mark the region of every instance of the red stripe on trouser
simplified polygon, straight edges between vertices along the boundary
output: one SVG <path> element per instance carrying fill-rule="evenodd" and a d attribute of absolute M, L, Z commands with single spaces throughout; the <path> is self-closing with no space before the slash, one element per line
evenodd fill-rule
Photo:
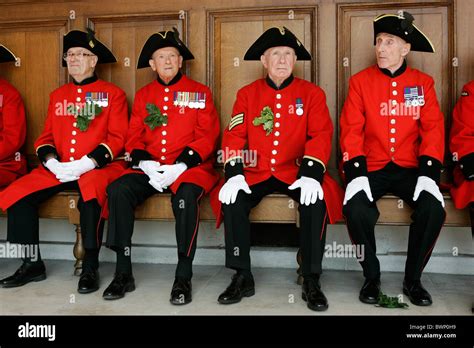
<path fill-rule="evenodd" d="M 99 228 L 102 220 L 102 216 L 103 208 L 102 206 L 101 209 L 98 222 L 96 229 L 96 239 L 97 245 L 96 243 L 97 248 L 99 248 L 101 240 L 99 243 Z M 107 202 L 106 203 L 107 205 Z"/>
<path fill-rule="evenodd" d="M 199 202 L 203 195 L 205 191 L 203 189 L 203 191 L 197 200 L 197 212 L 195 228 L 193 234 L 192 240 L 191 240 L 187 254 L 187 257 L 189 257 L 192 247 L 199 225 L 200 207 L 200 206 Z"/>
<path fill-rule="evenodd" d="M 322 240 L 322 238 L 324 231 L 326 223 L 327 218 L 328 214 L 326 209 L 326 213 L 324 218 L 321 232 L 320 236 L 320 240 Z"/>

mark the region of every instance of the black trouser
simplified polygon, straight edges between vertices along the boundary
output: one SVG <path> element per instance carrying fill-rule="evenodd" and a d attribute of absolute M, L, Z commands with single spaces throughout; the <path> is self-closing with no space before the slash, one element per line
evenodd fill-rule
<path fill-rule="evenodd" d="M 374 232 L 375 226 L 379 216 L 379 212 L 375 202 L 389 191 L 399 197 L 415 210 L 410 218 L 414 221 L 410 224 L 407 257 L 405 271 L 405 278 L 413 281 L 420 280 L 422 272 L 429 259 L 444 222 L 446 214 L 440 202 L 432 195 L 426 191 L 422 191 L 417 201 L 412 201 L 418 176 L 418 170 L 403 168 L 390 162 L 386 167 L 380 170 L 368 173 L 369 182 L 374 202 L 370 202 L 363 191 L 356 194 L 342 209 L 345 216 L 349 234 L 353 243 L 364 246 L 364 259 L 361 263 L 364 272 L 364 276 L 368 279 L 378 279 L 380 275 L 380 265 L 376 255 L 376 244 Z"/>
<path fill-rule="evenodd" d="M 284 183 L 273 177 L 265 181 L 251 186 L 252 194 L 247 194 L 239 190 L 235 204 L 223 205 L 225 232 L 226 256 L 226 267 L 237 270 L 246 270 L 250 271 L 251 266 L 250 257 L 250 225 L 249 216 L 251 209 L 258 205 L 264 196 L 275 192 L 279 192 L 287 195 L 297 202 L 300 202 L 300 189 L 292 190 L 288 189 L 288 184 Z M 300 246 L 302 250 L 302 271 L 303 277 L 312 274 L 322 274 L 322 269 L 321 265 L 324 252 L 327 221 L 327 213 L 325 201 L 318 200 L 315 204 L 305 205 L 299 205 L 300 219 Z"/>
<path fill-rule="evenodd" d="M 141 204 L 148 198 L 159 192 L 148 183 L 149 179 L 148 175 L 131 173 L 121 177 L 109 185 L 107 189 L 109 206 L 109 218 L 108 233 L 106 245 L 115 250 L 120 250 L 131 247 L 131 241 L 133 230 L 135 217 L 134 212 L 136 207 Z M 194 257 L 196 249 L 196 242 L 199 225 L 199 207 L 200 201 L 204 194 L 204 189 L 194 184 L 188 183 L 183 183 L 171 198 L 172 206 L 176 221 L 176 235 L 178 250 L 178 264 L 175 276 L 190 279 L 192 274 L 189 266 Z"/>
<path fill-rule="evenodd" d="M 7 239 L 9 242 L 23 244 L 39 244 L 39 220 L 38 209 L 40 204 L 60 192 L 66 190 L 79 190 L 77 181 L 62 183 L 56 186 L 41 190 L 30 194 L 21 199 L 7 209 L 8 221 L 7 225 L 8 227 Z M 80 220 L 81 232 L 83 243 L 85 249 L 99 249 L 102 241 L 103 229 L 104 224 L 101 218 L 101 208 L 97 200 L 95 199 L 84 202 L 81 195 L 77 205 L 80 212 Z"/>

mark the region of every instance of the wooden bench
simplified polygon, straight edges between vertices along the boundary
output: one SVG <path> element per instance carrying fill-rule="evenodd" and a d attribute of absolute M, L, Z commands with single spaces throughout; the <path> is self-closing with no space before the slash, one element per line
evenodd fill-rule
<path fill-rule="evenodd" d="M 73 249 L 73 254 L 76 259 L 74 274 L 78 276 L 81 272 L 84 249 L 82 244 L 79 212 L 76 205 L 80 195 L 75 191 L 65 191 L 56 195 L 41 205 L 39 213 L 41 218 L 66 219 L 75 226 L 76 240 Z M 272 194 L 265 197 L 259 205 L 251 211 L 250 220 L 255 223 L 294 223 L 299 224 L 298 205 L 295 201 L 290 207 L 291 200 L 288 196 L 281 194 Z M 402 204 L 398 197 L 391 195 L 386 195 L 377 202 L 380 215 L 377 225 L 408 226 L 411 222 L 412 209 L 406 204 Z M 151 197 L 136 209 L 135 215 L 137 220 L 166 221 L 175 221 L 170 201 L 170 194 L 158 194 Z M 463 227 L 471 227 L 468 209 L 459 210 L 454 207 L 451 197 L 448 193 L 444 193 L 447 215 L 444 226 Z M 201 221 L 215 221 L 215 220 L 207 195 L 201 203 Z M 296 260 L 299 266 L 301 265 L 301 255 L 298 251 Z M 297 269 L 299 285 L 302 280 L 300 273 L 300 268 Z M 0 215 L 6 215 L 2 211 Z"/>

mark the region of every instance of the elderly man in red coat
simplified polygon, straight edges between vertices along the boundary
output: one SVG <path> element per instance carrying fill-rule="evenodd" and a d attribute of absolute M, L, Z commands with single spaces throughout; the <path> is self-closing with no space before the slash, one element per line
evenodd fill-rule
<path fill-rule="evenodd" d="M 365 303 L 376 303 L 380 290 L 380 266 L 376 254 L 376 244 L 374 230 L 379 214 L 375 202 L 387 192 L 397 195 L 414 209 L 413 222 L 410 227 L 403 291 L 414 305 L 426 306 L 432 303 L 431 297 L 421 284 L 421 274 L 429 259 L 445 219 L 444 202 L 439 186 L 444 151 L 444 119 L 439 107 L 432 78 L 422 72 L 407 66 L 406 57 L 410 51 L 435 52 L 431 42 L 413 23 L 413 17 L 407 11 L 394 15 L 381 15 L 374 19 L 374 41 L 377 64 L 352 76 L 349 83 L 349 92 L 342 111 L 340 143 L 344 162 L 343 167 L 347 184 L 343 210 L 347 223 L 348 231 L 353 243 L 364 246 L 365 256 L 361 263 L 366 279 L 358 298 Z"/>
<path fill-rule="evenodd" d="M 453 111 L 453 121 L 450 136 L 450 149 L 453 155 L 453 159 L 460 164 L 454 170 L 454 185 L 451 189 L 451 194 L 456 208 L 463 209 L 468 206 L 470 210 L 472 232 L 474 236 L 474 80 L 463 86 L 462 94 Z"/>
<path fill-rule="evenodd" d="M 218 298 L 220 304 L 231 304 L 241 301 L 242 297 L 252 296 L 255 292 L 254 280 L 251 272 L 250 251 L 250 230 L 249 213 L 265 196 L 274 192 L 281 192 L 299 202 L 301 232 L 302 267 L 303 277 L 302 296 L 311 310 L 322 311 L 328 309 L 328 302 L 320 286 L 319 278 L 322 271 L 321 265 L 324 252 L 327 221 L 334 222 L 342 218 L 342 190 L 325 170 L 330 156 L 333 127 L 328 110 L 324 91 L 313 83 L 294 77 L 292 73 L 297 60 L 310 60 L 311 56 L 295 35 L 285 27 L 273 27 L 264 32 L 249 49 L 245 55 L 244 60 L 260 60 L 268 73 L 266 78 L 257 80 L 238 91 L 231 120 L 224 133 L 222 144 L 226 182 L 218 194 L 224 215 L 226 252 L 226 266 L 236 271 L 229 286 Z"/>
<path fill-rule="evenodd" d="M 157 78 L 139 90 L 135 97 L 126 144 L 126 150 L 130 155 L 130 168 L 118 179 L 107 188 L 109 213 L 109 222 L 107 245 L 116 251 L 117 255 L 116 273 L 112 282 L 103 294 L 104 299 L 111 300 L 122 298 L 128 292 L 135 289 L 130 252 L 134 221 L 134 211 L 137 206 L 156 193 L 171 191 L 171 202 L 176 221 L 176 231 L 178 262 L 170 298 L 171 304 L 182 305 L 192 301 L 192 264 L 196 248 L 199 220 L 199 204 L 204 195 L 209 192 L 218 181 L 219 176 L 213 168 L 216 145 L 219 134 L 219 119 L 209 88 L 187 77 L 180 72 L 183 60 L 194 59 L 193 55 L 179 38 L 177 29 L 157 32 L 150 36 L 142 49 L 137 66 L 138 69 L 149 67 L 157 73 Z"/>
<path fill-rule="evenodd" d="M 0 77 L 0 190 L 8 185 L 20 176 L 26 174 L 27 169 L 25 157 L 19 152 L 24 143 L 26 134 L 26 120 L 23 102 L 20 93 L 10 84 L 5 80 Z M 7 48 L 0 44 L 0 63 L 17 61 L 15 55 Z"/>
<path fill-rule="evenodd" d="M 92 31 L 86 32 L 74 30 L 66 34 L 63 41 L 63 66 L 67 66 L 73 81 L 51 92 L 47 116 L 43 132 L 35 143 L 36 152 L 42 165 L 13 183 L 0 194 L 0 207 L 8 212 L 8 241 L 25 245 L 22 265 L 13 275 L 0 281 L 1 287 L 17 287 L 32 281 L 39 281 L 46 278 L 45 266 L 39 254 L 39 238 L 38 205 L 62 190 L 78 189 L 80 194 L 78 206 L 85 254 L 83 269 L 78 286 L 79 293 L 89 293 L 99 289 L 98 256 L 102 239 L 103 223 L 101 216 L 101 208 L 105 202 L 107 185 L 119 176 L 126 166 L 124 161 L 111 162 L 123 153 L 128 121 L 127 103 L 125 93 L 115 85 L 97 78 L 94 72 L 96 64 L 116 62 L 115 58 L 109 49 L 96 39 Z"/>

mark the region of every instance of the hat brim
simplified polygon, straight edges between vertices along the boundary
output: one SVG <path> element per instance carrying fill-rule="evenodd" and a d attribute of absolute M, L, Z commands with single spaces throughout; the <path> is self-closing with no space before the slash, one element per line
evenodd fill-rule
<path fill-rule="evenodd" d="M 0 63 L 8 62 L 12 62 L 16 61 L 17 57 L 13 54 L 13 52 L 3 45 L 0 44 Z"/>
<path fill-rule="evenodd" d="M 297 57 L 297 60 L 312 60 L 311 55 L 306 49 L 303 45 L 289 30 L 285 28 L 285 35 L 282 35 L 278 28 L 271 28 L 262 34 L 250 47 L 245 54 L 244 60 L 259 60 L 266 50 L 273 47 L 284 46 L 293 48 Z"/>
<path fill-rule="evenodd" d="M 91 47 L 91 43 L 86 32 L 81 31 L 77 30 L 69 31 L 64 37 L 63 42 L 63 54 L 67 52 L 70 48 L 75 47 L 81 47 L 89 50 L 98 57 L 98 64 L 113 63 L 118 61 L 109 48 L 108 48 L 101 42 L 96 38 L 95 39 Z M 62 65 L 63 67 L 67 67 L 67 62 L 63 60 Z"/>
<path fill-rule="evenodd" d="M 412 23 L 413 29 L 411 33 L 407 31 L 403 31 L 400 26 L 401 19 L 396 15 L 389 15 L 384 15 L 377 17 L 374 21 L 374 46 L 376 43 L 376 38 L 378 34 L 382 33 L 386 33 L 394 35 L 401 38 L 405 41 L 411 45 L 411 51 L 415 51 L 432 53 L 436 52 L 434 46 L 426 35 Z"/>
<path fill-rule="evenodd" d="M 193 55 L 190 51 L 181 41 L 177 42 L 173 39 L 171 34 L 163 37 L 160 33 L 155 33 L 148 38 L 143 47 L 140 54 L 137 65 L 137 69 L 140 69 L 150 67 L 149 62 L 152 56 L 155 51 L 161 48 L 169 47 L 173 47 L 177 49 L 184 60 L 190 60 L 195 59 Z"/>

